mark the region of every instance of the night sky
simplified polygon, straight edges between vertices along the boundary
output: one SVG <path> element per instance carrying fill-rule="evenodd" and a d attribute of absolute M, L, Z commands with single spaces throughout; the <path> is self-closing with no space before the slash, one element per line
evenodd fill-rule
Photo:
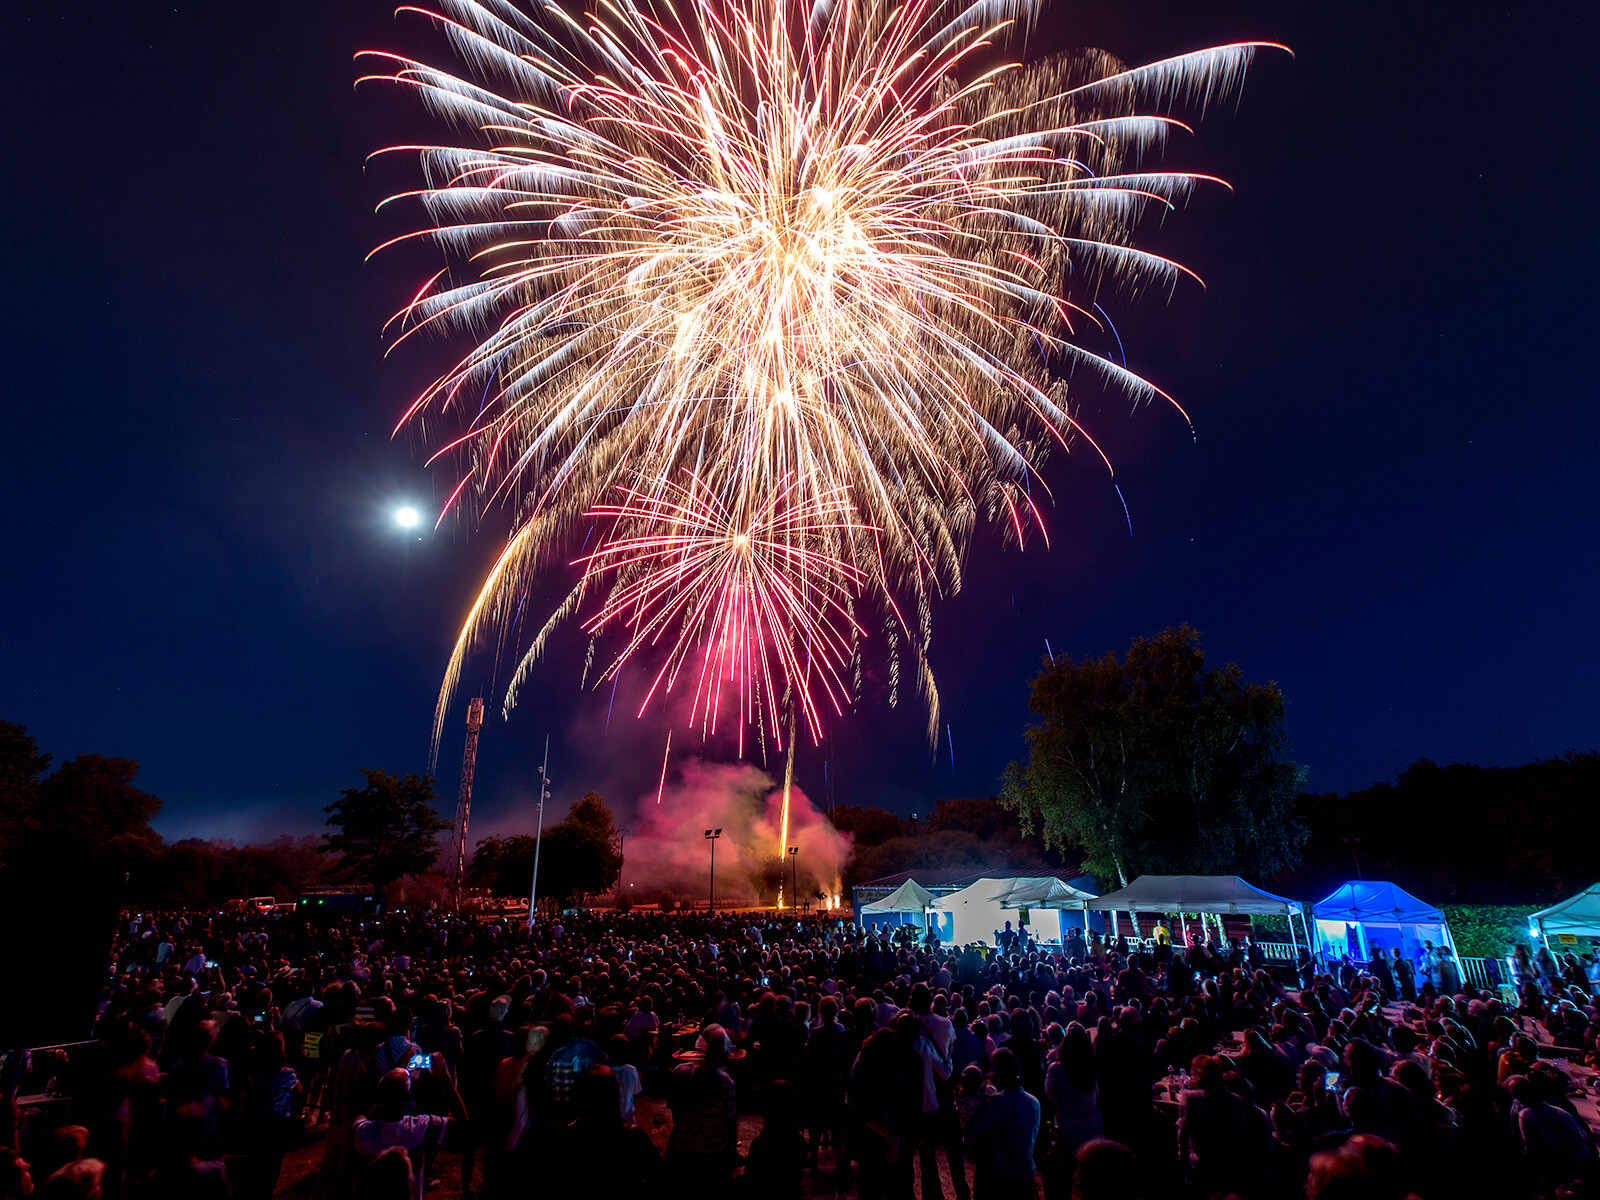
<path fill-rule="evenodd" d="M 1208 282 L 1113 308 L 1130 364 L 1176 396 L 1195 420 L 1083 388 L 1083 418 L 1112 454 L 1130 517 L 1091 453 L 1050 459 L 1052 548 L 1003 551 L 981 536 L 964 593 L 937 608 L 932 656 L 951 733 L 930 756 L 915 703 L 887 708 L 880 679 L 822 748 L 801 751 L 796 777 L 819 800 L 861 803 L 913 811 L 944 795 L 989 795 L 1021 746 L 1029 681 L 1045 653 L 1095 655 L 1184 620 L 1201 630 L 1210 654 L 1284 688 L 1293 750 L 1319 792 L 1388 780 L 1417 757 L 1506 765 L 1600 742 L 1594 302 L 1597 174 L 1591 5 L 1056 2 L 1043 14 L 1036 45 L 1099 45 L 1132 62 L 1248 37 L 1287 42 L 1297 53 L 1258 58 L 1237 105 L 1215 110 L 1165 161 L 1230 179 L 1151 231 L 1150 245 L 1191 265 Z M 0 717 L 24 723 L 57 759 L 92 750 L 141 760 L 141 785 L 164 799 L 163 833 L 256 839 L 320 829 L 323 807 L 365 767 L 425 770 L 435 694 L 457 623 L 496 547 L 494 529 L 399 534 L 391 514 L 404 501 L 435 513 L 451 481 L 422 468 L 422 446 L 388 436 L 398 415 L 451 349 L 437 344 L 384 357 L 380 326 L 434 268 L 427 252 L 363 259 L 407 220 L 372 208 L 415 177 L 411 165 L 364 166 L 369 151 L 432 129 L 402 95 L 352 86 L 358 48 L 425 51 L 435 44 L 383 3 L 117 3 L 6 5 L 3 295 L 5 584 L 0 587 Z M 528 828 L 534 769 L 549 733 L 557 813 L 590 786 L 614 801 L 622 821 L 658 778 L 665 722 L 634 719 L 626 675 L 606 730 L 608 692 L 578 691 L 585 639 L 571 629 L 507 723 L 497 716 L 508 669 L 486 651 L 472 660 L 440 756 L 442 808 L 453 805 L 466 696 L 490 688 L 475 812 L 483 830 Z"/>

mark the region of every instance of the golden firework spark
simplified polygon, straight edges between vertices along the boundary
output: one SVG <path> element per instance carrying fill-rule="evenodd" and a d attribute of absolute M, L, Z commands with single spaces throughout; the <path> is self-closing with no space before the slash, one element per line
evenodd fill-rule
<path fill-rule="evenodd" d="M 431 108 L 472 134 L 468 144 L 400 147 L 422 157 L 424 229 L 450 261 L 395 318 L 402 338 L 429 328 L 474 330 L 473 348 L 409 407 L 402 428 L 444 408 L 464 412 L 464 426 L 437 449 L 462 465 L 447 509 L 511 504 L 514 527 L 461 632 L 440 699 L 439 720 L 464 656 L 490 623 L 507 621 L 539 574 L 568 564 L 578 526 L 597 515 L 608 525 L 576 585 L 525 649 L 504 700 L 507 711 L 558 624 L 595 602 L 584 628 L 624 641 L 609 670 L 658 648 L 657 687 L 667 690 L 695 660 L 694 711 L 719 714 L 721 686 L 735 687 L 738 723 L 782 729 L 776 706 L 793 703 L 820 737 L 819 702 L 837 708 L 870 611 L 883 615 L 897 700 L 901 653 L 910 657 L 936 733 L 938 700 L 927 662 L 933 598 L 960 588 L 963 558 L 980 516 L 1017 539 L 1040 518 L 1031 493 L 1048 449 L 1086 435 L 1069 412 L 1065 371 L 1084 365 L 1137 398 L 1167 397 L 1152 384 L 1077 340 L 1101 288 L 1117 280 L 1173 282 L 1187 269 L 1134 244 L 1141 213 L 1179 203 L 1204 176 L 1142 167 L 1176 128 L 1175 103 L 1203 104 L 1235 87 L 1259 44 L 1227 45 L 1129 70 L 1099 51 L 993 65 L 1036 15 L 1030 0 L 817 0 L 807 9 L 784 0 L 609 1 L 579 20 L 551 3 L 531 17 L 505 0 L 439 0 L 418 12 L 443 31 L 466 68 L 456 73 L 390 54 L 382 78 L 417 90 Z M 783 530 L 757 553 L 753 539 L 777 520 Z"/>

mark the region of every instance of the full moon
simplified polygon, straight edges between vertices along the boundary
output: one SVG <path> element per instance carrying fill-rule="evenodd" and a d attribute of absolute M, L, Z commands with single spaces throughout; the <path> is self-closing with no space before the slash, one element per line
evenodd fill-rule
<path fill-rule="evenodd" d="M 405 529 L 414 527 L 419 523 L 420 517 L 418 512 L 414 507 L 406 506 L 398 509 L 395 514 L 396 523 Z"/>

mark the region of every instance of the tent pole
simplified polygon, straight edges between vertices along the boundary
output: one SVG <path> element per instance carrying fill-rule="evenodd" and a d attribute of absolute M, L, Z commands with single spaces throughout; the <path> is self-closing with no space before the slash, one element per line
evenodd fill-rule
<path fill-rule="evenodd" d="M 1457 977 L 1457 981 L 1465 992 L 1467 983 L 1465 970 L 1455 944 L 1454 937 L 1447 920 L 1441 920 L 1445 939 L 1448 944 L 1454 964 L 1454 971 Z M 1441 912 L 1441 919 L 1445 915 Z"/>

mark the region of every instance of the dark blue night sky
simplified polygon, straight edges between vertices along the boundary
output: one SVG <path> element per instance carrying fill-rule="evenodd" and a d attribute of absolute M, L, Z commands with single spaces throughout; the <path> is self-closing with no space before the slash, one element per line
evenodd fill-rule
<path fill-rule="evenodd" d="M 1592 6 L 1056 2 L 1042 18 L 1037 45 L 1099 44 L 1132 62 L 1246 37 L 1287 42 L 1297 54 L 1258 59 L 1237 106 L 1215 112 L 1167 161 L 1229 178 L 1236 191 L 1202 194 L 1152 237 L 1208 281 L 1113 309 L 1131 364 L 1178 397 L 1195 420 L 1083 390 L 1084 418 L 1112 454 L 1130 514 L 1089 452 L 1050 460 L 1052 549 L 975 552 L 966 590 L 936 611 L 933 658 L 951 734 L 930 757 L 914 704 L 888 710 L 877 685 L 823 748 L 801 752 L 798 781 L 821 799 L 825 760 L 834 801 L 917 809 L 938 796 L 990 793 L 1021 743 L 1029 681 L 1044 653 L 1095 655 L 1184 620 L 1202 630 L 1209 653 L 1283 686 L 1294 753 L 1320 792 L 1388 779 L 1417 757 L 1506 765 L 1600 742 L 1599 506 L 1593 360 L 1597 229 Z M 417 256 L 362 260 L 395 227 L 371 208 L 408 173 L 362 160 L 420 125 L 403 97 L 353 88 L 355 50 L 416 48 L 418 32 L 379 3 L 239 4 L 127 2 L 7 6 L 3 263 L 5 583 L 0 593 L 0 717 L 24 723 L 58 759 L 89 750 L 139 759 L 165 834 L 254 838 L 311 830 L 359 767 L 424 770 L 434 696 L 456 624 L 496 546 L 463 528 L 401 536 L 390 515 L 405 500 L 436 510 L 447 482 L 421 468 L 421 447 L 388 437 L 396 417 L 449 351 L 437 344 L 383 358 L 379 328 L 431 269 Z M 486 829 L 524 825 L 542 738 L 551 734 L 556 809 L 595 786 L 622 809 L 655 786 L 666 725 L 633 719 L 626 676 L 606 730 L 607 693 L 578 691 L 585 639 L 572 631 L 508 722 L 491 721 L 481 744 L 477 811 Z M 473 660 L 440 757 L 445 807 L 453 800 L 466 695 L 507 682 L 487 653 Z"/>

